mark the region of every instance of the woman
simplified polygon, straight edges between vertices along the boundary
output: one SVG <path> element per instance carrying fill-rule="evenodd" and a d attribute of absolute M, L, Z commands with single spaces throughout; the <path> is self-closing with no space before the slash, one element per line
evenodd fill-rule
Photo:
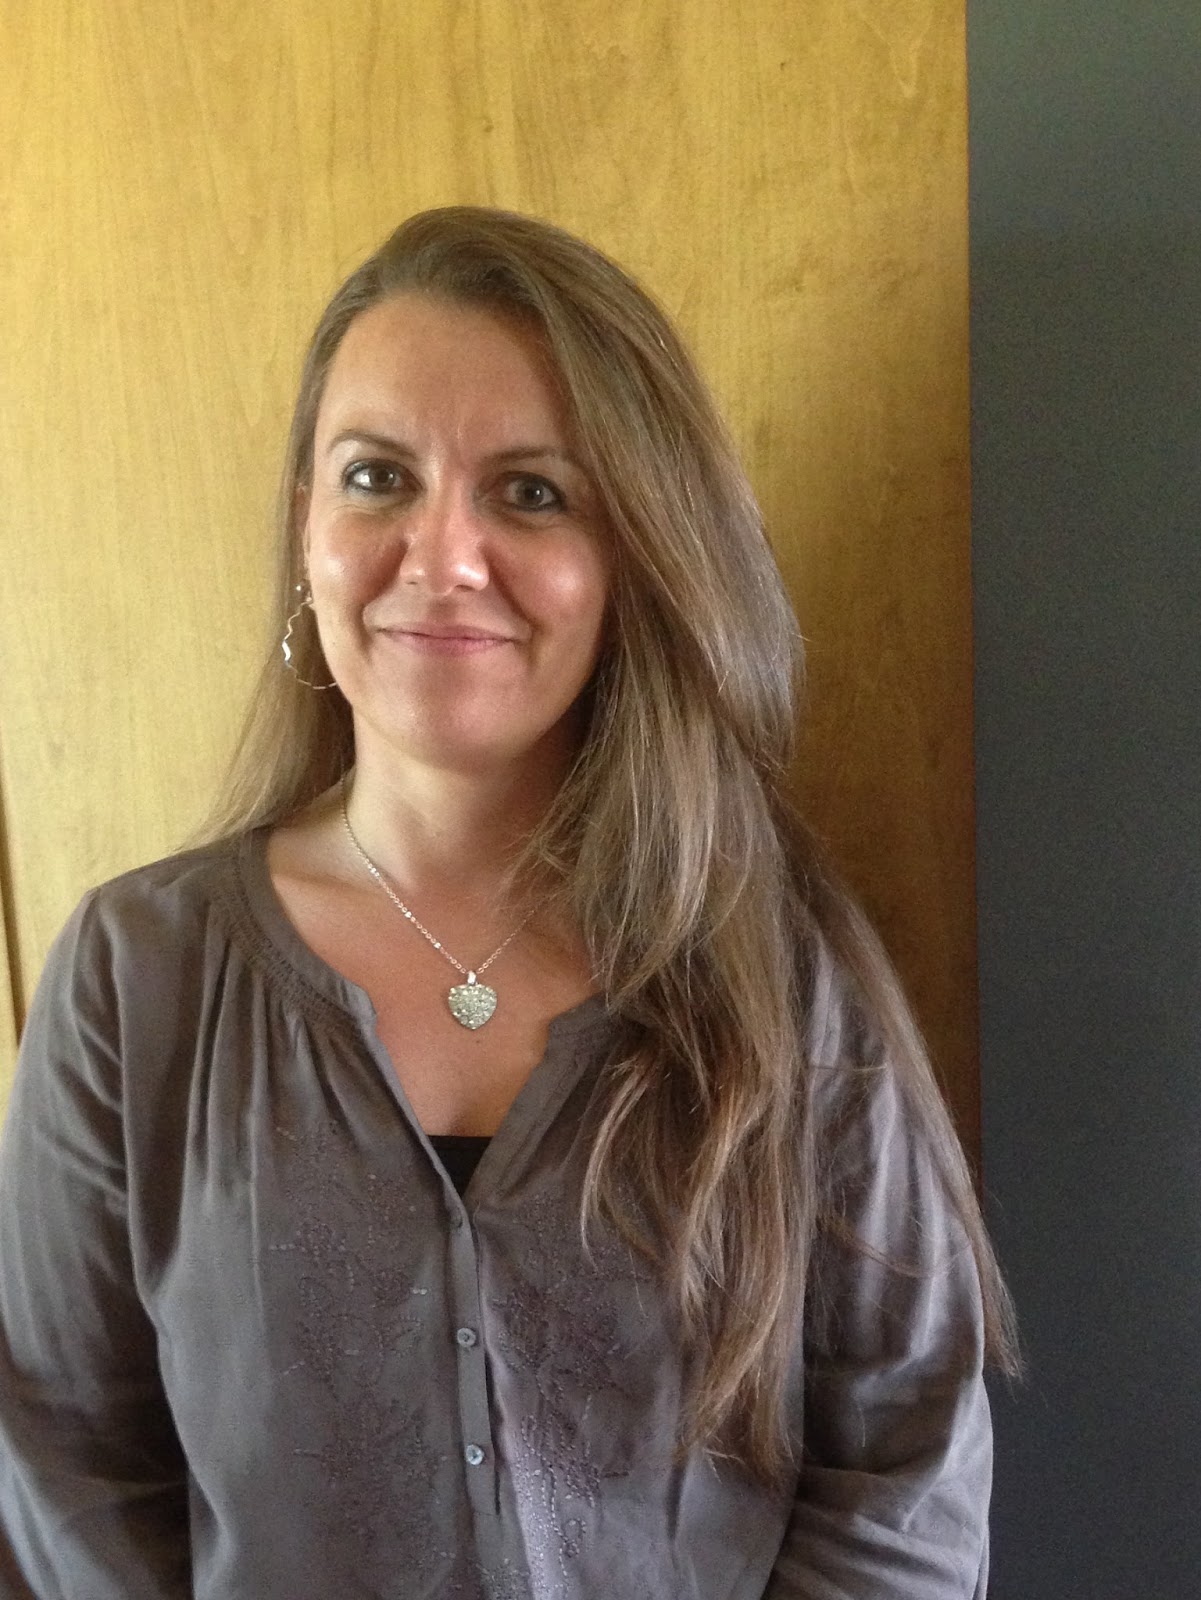
<path fill-rule="evenodd" d="M 279 626 L 287 668 L 268 663 L 211 845 L 119 879 L 86 898 L 55 947 L 27 1028 L 3 1159 L 0 1420 L 7 1441 L 1 1495 L 16 1594 L 266 1600 L 340 1596 L 949 1598 L 984 1592 L 990 1445 L 982 1357 L 1012 1361 L 1007 1307 L 964 1168 L 910 1019 L 877 942 L 823 869 L 783 790 L 792 750 L 798 636 L 751 495 L 696 372 L 666 319 L 616 266 L 555 228 L 504 213 L 460 207 L 412 218 L 338 292 L 318 327 L 303 375 L 283 484 Z"/>

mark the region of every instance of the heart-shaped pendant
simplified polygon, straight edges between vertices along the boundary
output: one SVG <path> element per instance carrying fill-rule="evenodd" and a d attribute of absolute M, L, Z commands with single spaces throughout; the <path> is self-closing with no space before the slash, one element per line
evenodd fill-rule
<path fill-rule="evenodd" d="M 478 982 L 474 972 L 468 974 L 467 983 L 451 987 L 447 996 L 449 1008 L 456 1021 L 466 1028 L 474 1030 L 486 1024 L 495 1012 L 497 1001 L 496 991 L 488 985 Z"/>

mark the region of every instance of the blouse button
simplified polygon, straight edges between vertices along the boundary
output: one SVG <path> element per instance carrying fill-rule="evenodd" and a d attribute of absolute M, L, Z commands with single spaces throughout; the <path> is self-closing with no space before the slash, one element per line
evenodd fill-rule
<path fill-rule="evenodd" d="M 484 1462 L 484 1451 L 477 1444 L 470 1444 L 465 1447 L 464 1454 L 467 1464 L 471 1466 L 478 1466 Z"/>
<path fill-rule="evenodd" d="M 464 1326 L 457 1329 L 455 1336 L 457 1344 L 465 1349 L 475 1346 L 477 1342 L 477 1335 L 473 1329 Z"/>

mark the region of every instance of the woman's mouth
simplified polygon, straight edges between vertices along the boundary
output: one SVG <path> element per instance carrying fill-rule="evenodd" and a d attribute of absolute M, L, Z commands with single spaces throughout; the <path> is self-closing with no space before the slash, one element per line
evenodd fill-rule
<path fill-rule="evenodd" d="M 484 629 L 461 625 L 438 625 L 421 623 L 406 626 L 389 627 L 378 631 L 402 648 L 421 654 L 448 656 L 466 656 L 484 653 L 512 642 L 511 637 Z"/>

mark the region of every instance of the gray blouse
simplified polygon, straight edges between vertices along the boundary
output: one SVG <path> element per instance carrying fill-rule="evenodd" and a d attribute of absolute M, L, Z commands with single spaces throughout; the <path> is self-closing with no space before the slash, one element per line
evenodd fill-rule
<path fill-rule="evenodd" d="M 599 1600 L 964 1600 L 984 1594 L 991 1435 L 982 1381 L 979 1288 L 972 1260 L 887 1065 L 864 1059 L 833 969 L 821 973 L 812 1016 L 816 1106 L 850 1224 L 872 1253 L 825 1238 L 823 1304 L 807 1307 L 788 1420 L 805 1444 L 794 1492 L 771 1492 L 704 1452 L 677 1456 L 684 1370 L 671 1305 L 652 1268 L 602 1228 L 581 1248 L 578 1197 L 609 1058 L 621 1025 L 595 997 L 553 1022 L 544 1058 L 518 1096 L 461 1200 L 412 1114 L 376 1033 L 370 1000 L 304 946 L 272 893 L 262 833 L 131 872 L 86 897 L 53 948 L 26 1030 L 0 1161 L 0 1591 L 12 1600 Z"/>

